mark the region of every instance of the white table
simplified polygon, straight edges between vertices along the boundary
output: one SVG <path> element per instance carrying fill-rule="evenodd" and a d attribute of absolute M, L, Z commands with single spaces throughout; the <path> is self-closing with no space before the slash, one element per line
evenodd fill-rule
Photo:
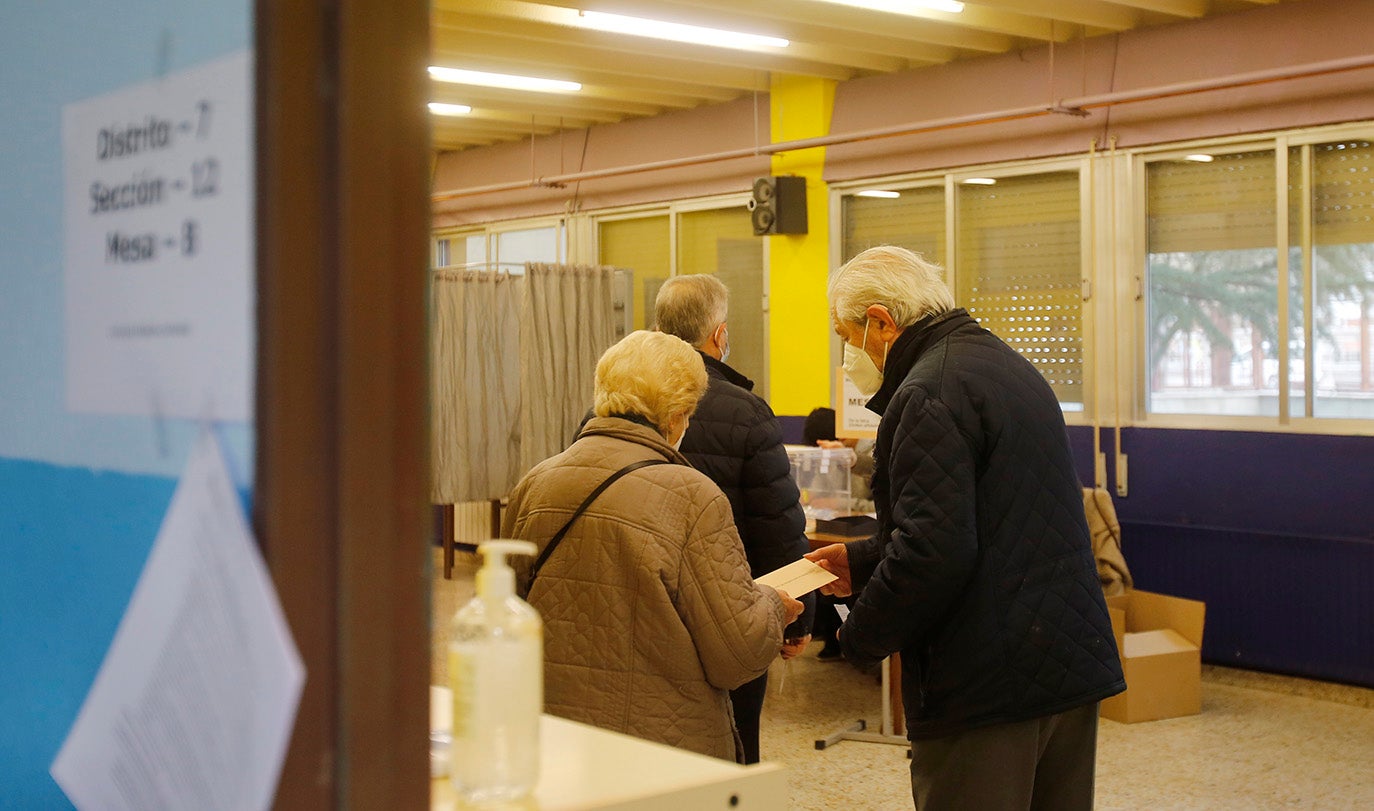
<path fill-rule="evenodd" d="M 782 811 L 790 805 L 785 770 L 779 764 L 740 765 L 547 715 L 541 716 L 540 775 L 533 796 L 521 803 L 495 807 L 515 811 L 630 811 L 637 808 L 658 811 Z M 451 723 L 451 694 L 447 688 L 431 687 L 431 729 L 447 730 Z M 468 808 L 457 800 L 447 777 L 432 780 L 432 811 Z"/>

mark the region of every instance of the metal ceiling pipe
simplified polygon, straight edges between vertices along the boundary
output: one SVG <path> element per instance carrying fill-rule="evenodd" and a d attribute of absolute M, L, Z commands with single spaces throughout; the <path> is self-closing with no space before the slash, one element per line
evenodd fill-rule
<path fill-rule="evenodd" d="M 906 124 L 782 142 L 692 156 L 507 182 L 434 193 L 431 199 L 436 203 L 470 196 L 532 188 L 558 186 L 573 182 L 689 166 L 890 137 L 920 134 L 982 124 L 1012 121 L 1224 89 L 1230 89 L 1370 68 L 1374 68 L 1374 54 L 1282 68 L 1277 68 L 1140 89 L 1058 100 L 1051 106 L 1033 106 L 944 118 L 913 124 Z"/>

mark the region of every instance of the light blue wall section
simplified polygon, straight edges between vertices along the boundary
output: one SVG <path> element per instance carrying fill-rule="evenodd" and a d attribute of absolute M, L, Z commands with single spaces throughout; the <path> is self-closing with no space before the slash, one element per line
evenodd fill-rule
<path fill-rule="evenodd" d="M 62 106 L 251 47 L 251 0 L 48 0 L 33 2 L 4 1 L 0 32 L 0 270 L 0 598 L 0 809 L 71 808 L 47 771 L 99 667 L 156 534 L 198 426 L 183 420 L 75 415 L 65 413 L 61 116 Z M 253 465 L 251 426 L 219 426 L 241 490 Z"/>
<path fill-rule="evenodd" d="M 0 98 L 5 112 L 0 118 L 0 295 L 0 457 L 45 461 L 63 465 L 176 476 L 198 428 L 190 421 L 65 414 L 61 117 L 62 106 L 236 52 L 250 46 L 251 0 L 126 0 L 102 2 L 67 0 L 27 3 L 5 1 L 0 37 Z M 231 451 L 251 470 L 249 428 L 232 425 L 225 433 Z"/>

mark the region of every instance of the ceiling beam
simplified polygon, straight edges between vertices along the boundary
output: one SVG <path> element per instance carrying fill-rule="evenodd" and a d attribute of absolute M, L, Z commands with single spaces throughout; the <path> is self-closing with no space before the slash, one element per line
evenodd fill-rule
<path fill-rule="evenodd" d="M 432 50 L 433 56 L 449 65 L 459 65 L 465 56 L 496 58 L 517 54 L 531 64 L 546 61 L 550 65 L 617 73 L 632 73 L 658 80 L 702 82 L 742 91 L 767 90 L 769 86 L 768 71 L 685 61 L 651 56 L 626 57 L 616 54 L 608 54 L 600 49 L 561 43 L 543 43 L 533 49 L 528 41 L 500 35 L 470 35 L 465 32 L 455 32 L 442 38 Z M 545 78 L 566 78 L 562 72 L 553 73 L 552 68 Z"/>
<path fill-rule="evenodd" d="M 729 101 L 739 96 L 744 91 L 696 82 L 675 81 L 636 73 L 620 73 L 581 66 L 565 66 L 560 69 L 560 78 L 579 82 L 586 86 L 607 85 L 711 102 Z M 469 53 L 447 52 L 448 56 L 431 60 L 440 66 L 457 67 L 499 73 L 528 76 L 546 72 L 550 66 L 531 60 L 511 58 L 507 55 L 475 57 Z"/>
<path fill-rule="evenodd" d="M 441 38 L 454 29 L 481 35 L 502 34 L 527 40 L 532 43 L 559 42 L 596 48 L 604 59 L 609 53 L 668 56 L 696 63 L 720 64 L 844 80 L 858 71 L 889 72 L 903 67 L 902 60 L 863 50 L 798 42 L 785 48 L 762 50 L 739 50 L 614 34 L 568 25 L 558 21 L 533 20 L 476 14 L 469 12 L 458 14 L 442 11 L 435 13 L 435 25 Z M 503 6 L 515 0 L 478 0 L 477 5 Z M 566 12 L 571 10 L 541 7 L 556 12 Z"/>
<path fill-rule="evenodd" d="M 1205 16 L 1208 8 L 1208 0 L 1112 0 L 1117 4 L 1145 11 L 1155 12 L 1185 18 L 1196 19 Z"/>

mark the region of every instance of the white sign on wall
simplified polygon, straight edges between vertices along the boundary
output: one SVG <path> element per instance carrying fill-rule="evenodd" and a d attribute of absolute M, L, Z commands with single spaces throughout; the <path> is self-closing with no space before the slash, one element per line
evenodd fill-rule
<path fill-rule="evenodd" d="M 253 262 L 252 57 L 248 51 L 63 107 L 66 359 L 67 407 L 72 412 L 184 417 L 245 422 L 251 420 Z"/>
<path fill-rule="evenodd" d="M 867 439 L 874 439 L 881 419 L 879 415 L 867 409 L 866 404 L 870 398 L 862 393 L 848 378 L 841 367 L 837 371 L 837 403 L 836 436 L 840 438 Z"/>

